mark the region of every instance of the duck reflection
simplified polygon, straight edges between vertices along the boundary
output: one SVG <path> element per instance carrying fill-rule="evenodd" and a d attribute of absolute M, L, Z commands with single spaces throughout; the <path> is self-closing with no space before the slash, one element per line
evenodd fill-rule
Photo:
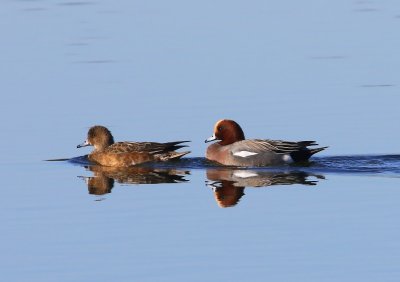
<path fill-rule="evenodd" d="M 103 195 L 111 192 L 115 182 L 125 184 L 150 184 L 173 183 L 187 182 L 188 180 L 184 177 L 189 174 L 189 171 L 173 169 L 142 167 L 136 167 L 122 168 L 114 167 L 92 166 L 85 166 L 85 168 L 93 173 L 93 177 L 86 177 L 80 176 L 80 178 L 84 179 L 88 187 L 89 194 L 98 195 Z"/>
<path fill-rule="evenodd" d="M 290 185 L 294 184 L 309 185 L 316 185 L 319 179 L 324 179 L 324 176 L 311 174 L 304 172 L 286 172 L 266 171 L 256 170 L 238 169 L 218 168 L 216 169 L 208 169 L 206 173 L 207 175 L 207 186 L 212 188 L 214 192 L 214 195 L 218 205 L 223 208 L 235 206 L 239 201 L 244 194 L 245 196 L 244 189 L 247 187 L 265 187 L 275 185 Z M 313 181 L 308 178 L 312 176 L 315 177 Z"/>

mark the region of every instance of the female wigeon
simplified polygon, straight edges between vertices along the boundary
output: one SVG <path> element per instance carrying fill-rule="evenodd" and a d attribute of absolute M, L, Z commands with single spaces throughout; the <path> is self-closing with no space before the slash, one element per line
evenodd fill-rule
<path fill-rule="evenodd" d="M 314 154 L 323 150 L 328 147 L 314 148 L 313 150 L 306 147 L 318 145 L 313 141 L 307 141 L 293 142 L 278 140 L 274 140 L 262 139 L 246 140 L 243 131 L 237 122 L 229 120 L 220 120 L 215 124 L 213 136 L 204 141 L 209 142 L 216 140 L 221 140 L 218 142 L 210 145 L 207 149 L 206 154 L 206 158 L 224 165 L 233 166 L 259 166 L 280 165 L 292 162 L 299 162 L 306 161 Z"/>
<path fill-rule="evenodd" d="M 88 158 L 91 162 L 105 166 L 120 167 L 127 167 L 140 164 L 147 162 L 160 161 L 166 161 L 174 159 L 178 159 L 191 152 L 187 151 L 185 152 L 174 152 L 178 149 L 186 146 L 180 144 L 188 141 L 177 141 L 164 143 L 148 142 L 119 142 L 115 143 L 112 134 L 106 127 L 97 125 L 90 128 L 85 142 L 77 146 L 77 148 L 88 146 L 94 146 L 94 150 L 88 155 Z"/>

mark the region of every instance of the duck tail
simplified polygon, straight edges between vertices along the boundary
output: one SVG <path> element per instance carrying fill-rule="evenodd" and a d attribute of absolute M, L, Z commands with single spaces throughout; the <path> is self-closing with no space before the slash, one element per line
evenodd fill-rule
<path fill-rule="evenodd" d="M 296 162 L 299 162 L 306 161 L 313 155 L 328 148 L 327 146 L 325 147 L 316 148 L 310 149 L 306 149 L 293 152 L 290 154 L 292 159 Z"/>
<path fill-rule="evenodd" d="M 184 145 L 181 143 L 186 143 L 191 141 L 173 141 L 175 142 L 171 142 L 163 143 L 164 147 L 164 151 L 168 152 L 169 151 L 174 151 L 184 147 L 188 147 L 188 145 Z"/>
<path fill-rule="evenodd" d="M 323 147 L 318 148 L 310 149 L 310 156 L 312 156 L 312 155 L 324 150 L 328 148 L 328 146 Z"/>
<path fill-rule="evenodd" d="M 159 154 L 158 155 L 158 159 L 161 161 L 165 161 L 179 159 L 185 155 L 191 153 L 190 151 L 181 152 L 169 151 L 171 152 L 167 152 Z"/>

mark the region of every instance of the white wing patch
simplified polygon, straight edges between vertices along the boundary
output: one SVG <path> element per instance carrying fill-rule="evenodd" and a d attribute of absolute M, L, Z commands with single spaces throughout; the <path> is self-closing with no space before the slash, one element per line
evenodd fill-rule
<path fill-rule="evenodd" d="M 235 156 L 244 157 L 248 157 L 253 155 L 257 155 L 258 153 L 247 151 L 239 151 L 232 154 Z"/>
<path fill-rule="evenodd" d="M 293 161 L 290 155 L 285 154 L 283 157 L 284 162 L 289 163 L 293 162 Z"/>

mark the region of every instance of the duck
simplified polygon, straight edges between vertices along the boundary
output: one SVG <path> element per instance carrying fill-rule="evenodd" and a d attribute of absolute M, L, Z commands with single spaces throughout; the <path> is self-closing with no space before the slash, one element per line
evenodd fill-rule
<path fill-rule="evenodd" d="M 179 159 L 185 155 L 190 153 L 190 151 L 180 152 L 176 152 L 176 150 L 187 146 L 182 144 L 191 141 L 176 141 L 163 143 L 153 142 L 132 142 L 128 141 L 122 142 L 115 142 L 112 134 L 106 127 L 99 125 L 95 125 L 90 128 L 87 134 L 87 139 L 81 144 L 77 145 L 77 148 L 89 146 L 93 146 L 94 150 L 88 155 L 88 160 L 93 163 L 101 166 L 118 167 L 128 167 L 150 162 L 160 162 Z"/>
<path fill-rule="evenodd" d="M 206 150 L 206 159 L 221 165 L 241 167 L 254 167 L 282 165 L 290 163 L 300 163 L 307 162 L 311 156 L 329 147 L 309 148 L 307 147 L 319 145 L 314 141 L 301 141 L 295 142 L 279 140 L 261 139 L 246 139 L 243 130 L 237 122 L 227 119 L 222 119 L 217 121 L 214 127 L 213 135 L 205 140 L 205 142 L 219 141 L 208 146 Z"/>

